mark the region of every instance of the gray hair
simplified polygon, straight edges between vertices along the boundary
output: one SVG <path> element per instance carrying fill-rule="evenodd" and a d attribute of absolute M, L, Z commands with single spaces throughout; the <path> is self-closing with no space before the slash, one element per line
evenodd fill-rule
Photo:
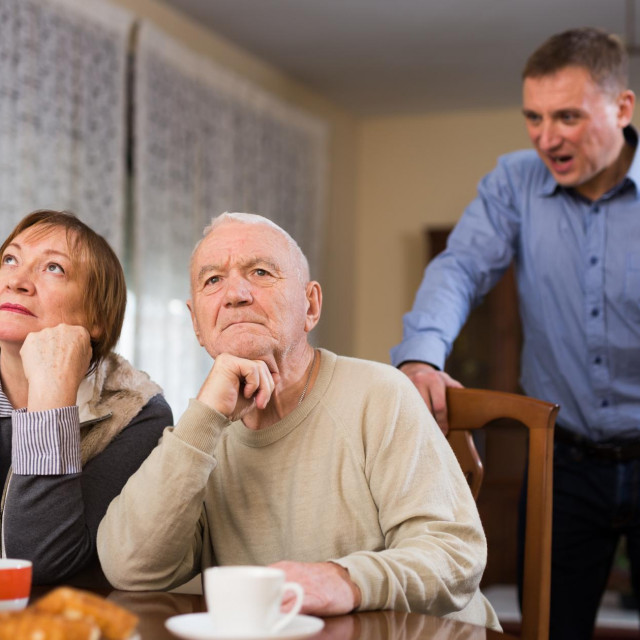
<path fill-rule="evenodd" d="M 243 224 L 261 224 L 270 227 L 282 235 L 287 242 L 297 265 L 299 278 L 302 283 L 306 285 L 310 279 L 310 272 L 308 260 L 303 252 L 297 243 L 289 233 L 271 220 L 263 216 L 256 214 L 240 212 L 225 212 L 212 218 L 209 224 L 203 229 L 203 236 L 196 245 L 192 253 L 192 259 L 202 241 L 217 228 L 229 222 L 237 222 Z"/>

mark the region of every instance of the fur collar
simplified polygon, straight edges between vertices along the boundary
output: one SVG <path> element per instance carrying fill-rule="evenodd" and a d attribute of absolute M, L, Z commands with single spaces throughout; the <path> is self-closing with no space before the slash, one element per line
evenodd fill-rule
<path fill-rule="evenodd" d="M 117 354 L 111 352 L 100 364 L 94 372 L 83 380 L 78 390 L 77 401 L 79 410 L 81 433 L 81 456 L 83 465 L 89 460 L 104 450 L 108 445 L 133 419 L 139 413 L 152 397 L 162 393 L 162 389 L 150 379 L 147 374 L 134 368 L 129 362 Z"/>

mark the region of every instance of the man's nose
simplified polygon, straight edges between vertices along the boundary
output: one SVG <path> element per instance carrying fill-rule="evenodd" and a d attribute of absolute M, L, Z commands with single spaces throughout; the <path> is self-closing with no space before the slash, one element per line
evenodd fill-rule
<path fill-rule="evenodd" d="M 250 304 L 252 300 L 251 286 L 247 279 L 240 275 L 230 275 L 227 279 L 225 294 L 225 306 L 238 306 Z"/>
<path fill-rule="evenodd" d="M 538 142 L 538 146 L 543 150 L 547 151 L 558 147 L 561 143 L 562 139 L 557 128 L 553 122 L 545 122 L 540 127 Z"/>

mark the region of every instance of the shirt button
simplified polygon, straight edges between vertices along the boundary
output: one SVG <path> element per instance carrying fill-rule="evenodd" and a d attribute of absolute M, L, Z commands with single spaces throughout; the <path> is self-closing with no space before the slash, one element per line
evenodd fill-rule
<path fill-rule="evenodd" d="M 601 405 L 604 409 L 605 408 L 609 406 L 609 403 L 607 399 L 603 399 L 601 403 Z"/>
<path fill-rule="evenodd" d="M 600 207 L 596 205 L 596 206 L 593 207 L 592 212 L 596 214 L 600 212 Z"/>
<path fill-rule="evenodd" d="M 598 259 L 596 256 L 592 256 L 590 259 L 590 263 L 591 265 L 595 265 L 598 263 Z"/>
<path fill-rule="evenodd" d="M 602 358 L 600 356 L 596 356 L 594 359 L 594 363 L 597 365 L 600 365 L 602 362 Z"/>
<path fill-rule="evenodd" d="M 597 308 L 593 308 L 591 311 L 591 316 L 595 318 L 596 317 L 599 315 L 599 309 Z"/>

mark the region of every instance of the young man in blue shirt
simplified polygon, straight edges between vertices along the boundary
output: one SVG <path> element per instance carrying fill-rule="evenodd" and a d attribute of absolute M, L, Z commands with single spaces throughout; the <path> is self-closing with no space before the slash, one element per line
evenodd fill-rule
<path fill-rule="evenodd" d="M 618 39 L 597 29 L 583 27 L 554 35 L 530 56 L 523 73 L 523 113 L 534 150 L 517 151 L 500 158 L 496 168 L 480 182 L 477 198 L 470 204 L 451 235 L 446 250 L 428 265 L 411 312 L 405 315 L 403 341 L 392 350 L 392 362 L 411 378 L 445 432 L 446 428 L 445 387 L 461 385 L 442 371 L 453 342 L 470 312 L 515 260 L 523 336 L 521 384 L 526 394 L 560 404 L 554 461 L 554 503 L 551 615 L 550 638 L 591 638 L 597 610 L 620 536 L 626 536 L 635 593 L 640 593 L 640 230 L 640 159 L 636 157 L 637 133 L 630 125 L 636 96 L 628 88 L 626 52 Z"/>

